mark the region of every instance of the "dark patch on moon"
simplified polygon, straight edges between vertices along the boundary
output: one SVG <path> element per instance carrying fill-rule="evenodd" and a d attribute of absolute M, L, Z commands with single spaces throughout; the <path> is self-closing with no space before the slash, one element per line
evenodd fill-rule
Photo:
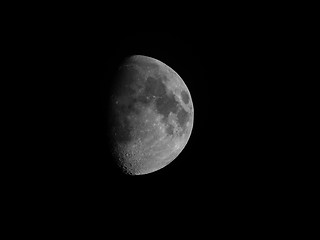
<path fill-rule="evenodd" d="M 185 111 L 185 110 L 181 108 L 177 115 L 178 122 L 180 126 L 183 130 L 184 132 L 185 128 L 185 124 L 188 122 L 189 118 L 189 113 Z"/>
<path fill-rule="evenodd" d="M 181 92 L 181 96 L 184 103 L 187 104 L 189 103 L 189 95 L 186 91 L 182 90 Z"/>
<path fill-rule="evenodd" d="M 166 130 L 167 134 L 170 135 L 170 136 L 174 134 L 174 126 L 171 124 L 169 124 Z"/>
<path fill-rule="evenodd" d="M 182 108 L 180 103 L 177 99 L 173 92 L 167 92 L 167 87 L 164 83 L 162 78 L 157 79 L 153 77 L 148 77 L 146 82 L 144 91 L 142 95 L 146 99 L 147 104 L 152 104 L 154 100 L 156 112 L 160 115 L 163 116 L 162 121 L 166 126 L 169 122 L 169 117 L 170 113 L 177 114 L 178 122 L 183 130 L 190 114 Z M 173 135 L 173 130 L 171 124 L 170 126 L 166 129 L 168 135 Z"/>

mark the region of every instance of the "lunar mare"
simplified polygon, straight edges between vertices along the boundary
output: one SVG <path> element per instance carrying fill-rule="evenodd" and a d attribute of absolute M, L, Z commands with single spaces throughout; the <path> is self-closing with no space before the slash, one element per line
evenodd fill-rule
<path fill-rule="evenodd" d="M 113 108 L 112 115 L 115 120 L 115 127 L 111 126 L 113 130 L 115 155 L 118 160 L 118 164 L 129 174 L 136 175 L 147 174 L 159 170 L 174 160 L 180 153 L 187 143 L 191 133 L 193 125 L 193 106 L 190 93 L 186 85 L 178 74 L 168 66 L 160 61 L 153 58 L 139 55 L 135 55 L 127 59 L 121 68 L 124 72 L 119 79 L 119 84 L 112 99 Z M 185 103 L 182 99 L 181 92 L 187 93 L 189 101 Z"/>

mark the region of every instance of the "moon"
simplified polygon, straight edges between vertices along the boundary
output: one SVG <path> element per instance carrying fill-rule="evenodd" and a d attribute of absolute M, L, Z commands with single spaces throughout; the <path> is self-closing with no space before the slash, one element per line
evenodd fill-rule
<path fill-rule="evenodd" d="M 112 89 L 110 115 L 110 134 L 113 151 L 117 164 L 126 174 L 135 175 L 139 175 L 148 174 L 159 170 L 171 163 L 179 155 L 186 145 L 192 132 L 194 115 L 193 105 L 190 92 L 181 77 L 171 68 L 164 63 L 151 57 L 139 55 L 134 55 L 124 60 L 119 69 L 115 77 L 114 91 Z"/>

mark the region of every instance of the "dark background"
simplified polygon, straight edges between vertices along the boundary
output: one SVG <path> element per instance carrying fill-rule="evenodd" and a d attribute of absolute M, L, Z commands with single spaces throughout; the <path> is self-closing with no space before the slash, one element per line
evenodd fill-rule
<path fill-rule="evenodd" d="M 172 201 L 182 209 L 187 204 L 195 204 L 200 208 L 204 206 L 208 207 L 211 203 L 225 205 L 237 203 L 241 205 L 243 201 L 266 198 L 266 193 L 274 187 L 275 180 L 281 175 L 280 168 L 274 149 L 282 147 L 273 141 L 274 131 L 272 127 L 277 120 L 276 115 L 270 115 L 275 95 L 278 88 L 275 70 L 279 66 L 274 57 L 274 39 L 264 31 L 260 32 L 254 28 L 245 28 L 231 24 L 229 28 L 216 27 L 199 31 L 188 29 L 183 31 L 115 31 L 82 27 L 78 29 L 65 27 L 54 32 L 50 31 L 42 36 L 36 43 L 39 50 L 36 68 L 40 70 L 41 83 L 36 88 L 42 96 L 35 101 L 39 109 L 36 124 L 40 131 L 37 160 L 26 162 L 29 177 L 33 179 L 35 188 L 73 201 L 81 199 L 100 206 L 107 202 L 117 205 L 137 204 L 145 201 L 149 204 Z M 112 91 L 113 75 L 124 58 L 136 54 L 149 56 L 164 62 L 178 73 L 185 82 L 190 91 L 194 106 L 194 123 L 190 138 L 184 149 L 176 159 L 161 170 L 143 176 L 129 176 L 122 174 L 112 161 L 106 132 L 108 115 L 106 111 L 107 99 Z M 276 54 L 281 62 L 281 54 Z"/>
<path fill-rule="evenodd" d="M 6 19 L 5 24 L 11 33 L 3 35 L 11 42 L 2 46 L 11 53 L 6 62 L 13 65 L 8 80 L 14 87 L 4 105 L 16 100 L 18 107 L 12 108 L 14 124 L 13 128 L 3 125 L 4 129 L 9 130 L 14 144 L 9 161 L 12 166 L 12 172 L 1 169 L 10 176 L 5 179 L 15 206 L 7 209 L 27 209 L 26 223 L 34 216 L 44 223 L 43 219 L 52 218 L 54 228 L 62 221 L 67 229 L 76 220 L 109 229 L 116 225 L 121 227 L 120 232 L 140 232 L 146 229 L 159 233 L 159 228 L 174 228 L 182 222 L 181 232 L 189 233 L 198 222 L 197 237 L 204 227 L 214 234 L 216 229 L 223 225 L 227 232 L 237 232 L 232 226 L 244 227 L 250 231 L 260 225 L 267 226 L 262 235 L 275 225 L 281 229 L 286 217 L 296 215 L 291 201 L 299 195 L 288 198 L 282 197 L 292 188 L 294 193 L 299 180 L 294 182 L 292 174 L 302 178 L 300 171 L 291 171 L 290 166 L 294 165 L 287 152 L 296 153 L 294 147 L 286 148 L 287 138 L 295 135 L 295 127 L 290 118 L 284 117 L 292 105 L 293 109 L 299 104 L 291 99 L 300 92 L 289 88 L 294 84 L 297 56 L 296 47 L 302 44 L 297 39 L 305 36 L 296 31 L 297 27 L 306 28 L 299 19 L 295 22 L 284 14 L 290 12 L 287 6 L 281 10 L 276 6 L 283 21 L 279 21 L 265 6 L 245 11 L 229 4 L 225 11 L 209 6 L 206 12 L 191 11 L 188 16 L 190 23 L 181 18 L 168 5 L 159 18 L 161 25 L 155 26 L 156 15 L 148 18 L 142 13 L 143 22 L 133 23 L 137 15 L 127 22 L 122 12 L 108 21 L 92 21 L 85 11 L 67 10 L 66 19 L 57 12 L 50 16 L 44 9 L 34 8 L 41 16 L 23 9 L 26 15 L 15 19 L 14 14 Z M 194 123 L 191 136 L 185 148 L 173 162 L 159 171 L 141 176 L 128 176 L 121 174 L 111 161 L 106 132 L 106 98 L 112 90 L 112 76 L 121 61 L 132 54 L 146 55 L 162 61 L 174 69 L 184 80 L 190 91 L 194 106 Z M 179 22 L 179 26 L 162 22 L 170 11 Z M 113 8 L 109 6 L 101 16 L 112 15 Z M 138 224 L 137 228 L 128 231 L 121 226 Z M 296 87 L 304 80 L 304 76 L 298 79 Z M 15 27 L 10 26 L 14 18 L 17 23 Z M 172 30 L 147 31 L 159 28 Z M 294 9 L 291 14 L 301 17 Z M 82 18 L 72 16 L 76 11 Z M 146 228 L 141 218 L 149 223 Z M 14 218 L 21 219 L 14 214 L 9 214 Z M 153 220 L 159 217 L 161 224 Z M 265 14 L 261 14 L 262 9 L 267 9 Z M 39 212 L 40 216 L 35 214 L 35 209 Z M 291 29 L 292 34 L 285 35 Z M 180 5 L 179 12 L 184 12 Z M 4 140 L 11 143 L 11 139 Z"/>
<path fill-rule="evenodd" d="M 305 154 L 296 157 L 301 142 L 306 140 L 297 136 L 296 125 L 305 127 L 299 120 L 308 116 L 296 111 L 297 106 L 305 110 L 300 87 L 308 78 L 308 70 L 300 67 L 309 57 L 298 52 L 314 54 L 308 33 L 313 19 L 304 17 L 302 8 L 293 9 L 294 4 L 283 6 L 266 4 L 262 6 L 227 3 L 226 9 L 212 5 L 196 9 L 196 4 L 192 3 L 192 11 L 185 11 L 185 3 L 175 10 L 171 4 L 148 3 L 152 10 L 141 8 L 142 14 L 121 1 L 121 11 L 117 11 L 108 1 L 108 8 L 101 7 L 102 14 L 85 10 L 78 10 L 79 3 L 69 9 L 64 5 L 34 7 L 18 6 L 6 10 L 3 33 L 3 52 L 8 51 L 3 67 L 9 74 L 3 77 L 3 93 L 10 93 L 3 100 L 4 108 L 10 108 L 9 114 L 3 113 L 3 119 L 10 119 L 10 125 L 3 124 L 3 129 L 11 134 L 3 140 L 12 147 L 2 146 L 8 153 L 3 158 L 3 165 L 9 162 L 10 168 L 2 167 L 4 187 L 10 190 L 2 194 L 9 204 L 3 204 L 12 219 L 30 230 L 44 230 L 41 225 L 52 227 L 47 233 L 51 234 L 62 228 L 80 234 L 91 224 L 95 230 L 102 227 L 105 235 L 117 229 L 117 234 L 141 234 L 149 231 L 154 235 L 164 231 L 177 229 L 180 233 L 212 234 L 219 232 L 240 235 L 243 231 L 264 234 L 273 229 L 292 230 L 292 222 L 299 222 L 299 207 L 303 198 L 309 201 L 308 195 L 296 190 L 308 187 L 300 167 L 306 159 Z M 112 90 L 112 76 L 121 61 L 132 54 L 146 55 L 161 60 L 175 70 L 186 83 L 191 93 L 195 112 L 192 134 L 185 148 L 173 162 L 159 171 L 141 176 L 128 176 L 121 174 L 111 161 L 106 132 L 106 98 Z M 126 9 L 134 14 L 126 19 Z M 19 229 L 9 218 L 5 221 Z M 165 9 L 156 16 L 161 4 Z"/>
<path fill-rule="evenodd" d="M 20 167 L 18 185 L 25 189 L 23 199 L 29 196 L 32 202 L 58 212 L 69 212 L 73 216 L 97 215 L 96 219 L 104 221 L 109 215 L 116 216 L 116 224 L 120 225 L 127 220 L 132 221 L 143 212 L 170 220 L 172 211 L 188 221 L 191 215 L 204 216 L 202 220 L 218 215 L 224 221 L 228 221 L 230 214 L 238 224 L 247 213 L 247 208 L 251 209 L 253 218 L 261 211 L 272 211 L 273 203 L 278 203 L 278 196 L 285 192 L 289 181 L 283 174 L 286 170 L 280 160 L 285 157 L 276 151 L 282 148 L 284 133 L 273 127 L 287 123 L 280 121 L 281 112 L 286 108 L 285 104 L 275 108 L 277 95 L 283 91 L 279 82 L 282 77 L 276 70 L 283 67 L 283 57 L 286 53 L 281 50 L 286 44 L 276 34 L 270 35 L 264 26 L 238 25 L 236 20 L 230 24 L 223 22 L 201 30 L 187 29 L 183 31 L 132 31 L 124 30 L 112 31 L 106 28 L 95 28 L 86 25 L 76 28 L 72 25 L 56 29 L 46 25 L 47 32 L 37 30 L 37 38 L 32 38 L 27 53 L 23 62 L 30 61 L 29 55 L 37 59 L 31 63 L 32 75 L 25 74 L 30 79 L 36 76 L 40 79 L 34 86 L 34 102 L 30 105 L 36 114 L 26 112 L 23 118 L 30 118 L 30 122 L 22 121 L 30 133 L 25 135 L 26 151 L 23 159 L 13 162 Z M 112 91 L 112 76 L 123 59 L 134 54 L 146 55 L 164 62 L 178 73 L 185 82 L 190 91 L 194 106 L 194 123 L 190 139 L 184 149 L 176 159 L 161 170 L 143 176 L 129 176 L 122 174 L 112 161 L 106 133 L 108 115 L 106 111 L 107 98 Z M 170 209 L 170 213 L 162 213 L 162 209 Z M 33 36 L 28 32 L 24 36 Z"/>
<path fill-rule="evenodd" d="M 269 156 L 266 151 L 264 134 L 268 131 L 266 101 L 271 100 L 264 97 L 271 82 L 268 73 L 268 59 L 272 45 L 261 32 L 236 28 L 233 31 L 215 28 L 212 32 L 182 31 L 100 31 L 94 29 L 84 29 L 67 32 L 64 39 L 56 39 L 58 43 L 51 53 L 59 57 L 58 74 L 59 90 L 55 100 L 58 107 L 58 152 L 62 152 L 62 158 L 55 161 L 56 166 L 65 166 L 58 169 L 63 179 L 81 188 L 84 184 L 90 190 L 106 186 L 117 188 L 118 183 L 126 187 L 142 184 L 144 188 L 152 185 L 167 186 L 173 194 L 177 188 L 186 190 L 206 188 L 215 188 L 225 191 L 228 187 L 243 191 L 243 187 L 251 189 L 265 182 L 261 177 L 266 173 L 266 160 Z M 167 64 L 179 74 L 189 88 L 194 106 L 194 124 L 191 136 L 185 148 L 173 162 L 159 171 L 143 176 L 125 176 L 118 171 L 111 159 L 106 133 L 108 113 L 106 111 L 107 99 L 112 91 L 112 76 L 124 58 L 135 54 L 150 56 Z"/>

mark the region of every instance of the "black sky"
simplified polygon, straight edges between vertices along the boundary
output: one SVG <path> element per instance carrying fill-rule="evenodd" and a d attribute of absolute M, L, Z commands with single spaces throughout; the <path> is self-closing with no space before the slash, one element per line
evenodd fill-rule
<path fill-rule="evenodd" d="M 9 26 L 18 35 L 13 37 L 13 46 L 3 46 L 23 68 L 14 64 L 13 75 L 7 79 L 19 88 L 27 86 L 33 90 L 23 89 L 27 99 L 32 98 L 32 103 L 19 99 L 19 105 L 26 105 L 26 111 L 22 113 L 16 108 L 18 125 L 27 130 L 27 134 L 19 132 L 13 136 L 25 149 L 17 145 L 12 150 L 21 154 L 21 158 L 9 157 L 15 174 L 5 179 L 5 184 L 16 180 L 18 187 L 26 189 L 17 197 L 19 206 L 24 205 L 33 213 L 33 208 L 28 201 L 40 208 L 41 214 L 51 217 L 46 211 L 60 212 L 53 226 L 65 219 L 67 228 L 73 221 L 68 218 L 68 214 L 91 221 L 96 220 L 108 231 L 113 227 L 107 220 L 122 228 L 117 234 L 127 231 L 124 225 L 135 222 L 140 225 L 132 231 L 139 234 L 147 228 L 137 219 L 142 218 L 150 222 L 152 234 L 159 231 L 159 225 L 152 221 L 151 215 L 156 218 L 160 215 L 164 228 L 175 228 L 179 222 L 172 218 L 175 214 L 185 219 L 190 225 L 180 230 L 187 233 L 199 220 L 201 227 L 197 234 L 205 227 L 214 235 L 216 226 L 211 220 L 225 225 L 228 232 L 236 232 L 227 222 L 243 223 L 251 232 L 252 225 L 243 221 L 250 209 L 253 214 L 248 216 L 253 222 L 270 214 L 271 220 L 265 226 L 269 227 L 291 200 L 281 200 L 281 195 L 290 187 L 296 187 L 286 175 L 292 160 L 283 149 L 287 142 L 285 128 L 289 126 L 290 120 L 281 117 L 293 100 L 285 96 L 292 81 L 287 72 L 296 73 L 289 60 L 296 61 L 295 43 L 291 39 L 297 39 L 296 24 L 292 24 L 294 36 L 284 37 L 292 18 L 284 17 L 285 21 L 280 25 L 270 10 L 263 16 L 258 8 L 248 10 L 257 16 L 252 16 L 236 7 L 234 13 L 229 11 L 233 5 L 228 3 L 226 11 L 210 6 L 207 13 L 190 11 L 190 24 L 173 12 L 181 24 L 178 28 L 164 23 L 160 26 L 167 30 L 151 31 L 146 29 L 156 29 L 153 18 L 146 18 L 137 24 L 123 19 L 123 12 L 105 22 L 91 22 L 85 11 L 78 14 L 85 17 L 83 21 L 67 13 L 69 20 L 64 20 L 57 11 L 47 22 L 41 17 L 30 23 L 23 18 L 17 24 L 26 26 L 22 30 Z M 161 170 L 142 176 L 123 176 L 110 161 L 110 152 L 107 146 L 106 123 L 106 111 L 107 98 L 112 91 L 112 76 L 123 59 L 134 54 L 145 55 L 160 60 L 176 71 L 185 82 L 190 91 L 194 106 L 194 121 L 192 133 L 186 147 L 174 161 Z M 160 22 L 172 10 L 170 5 L 161 15 Z M 196 22 L 199 14 L 209 16 L 208 20 Z M 112 15 L 114 8 L 108 7 L 103 15 Z M 18 72 L 23 74 L 22 78 L 14 76 Z M 94 217 L 86 217 L 86 213 L 93 213 Z M 12 188 L 12 192 L 19 192 L 19 188 Z M 46 16 L 46 11 L 36 8 Z M 13 94 L 6 101 L 17 97 Z M 7 18 L 7 26 L 13 20 Z M 293 126 L 291 134 L 296 134 Z M 185 12 L 181 6 L 178 11 Z M 279 105 L 279 99 L 285 100 Z M 71 12 L 78 12 L 73 7 Z M 12 130 L 4 125 L 4 129 Z M 292 172 L 298 175 L 299 171 Z"/>
<path fill-rule="evenodd" d="M 267 158 L 267 154 L 263 149 L 263 143 L 259 140 L 266 127 L 261 124 L 265 117 L 262 111 L 264 107 L 259 96 L 265 94 L 262 86 L 266 80 L 266 75 L 258 56 L 267 51 L 259 46 L 259 41 L 253 43 L 243 31 L 227 33 L 223 30 L 199 33 L 192 31 L 99 31 L 87 29 L 83 31 L 77 31 L 60 43 L 53 51 L 55 56 L 59 55 L 61 72 L 58 80 L 61 85 L 63 97 L 56 96 L 61 116 L 57 126 L 62 153 L 56 164 L 65 166 L 58 171 L 67 181 L 72 182 L 77 178 L 77 185 L 95 190 L 106 186 L 111 187 L 119 185 L 130 189 L 136 184 L 144 187 L 168 185 L 173 194 L 176 188 L 193 190 L 214 187 L 221 190 L 226 186 L 238 189 L 239 185 L 254 184 L 251 180 L 264 173 L 261 163 Z M 112 75 L 124 58 L 135 54 L 144 55 L 158 59 L 174 69 L 185 82 L 190 91 L 194 106 L 194 123 L 191 136 L 185 148 L 175 160 L 160 171 L 143 176 L 129 177 L 121 175 L 110 161 L 110 152 L 106 149 L 107 137 L 105 132 L 106 122 L 105 108 L 107 97 L 111 92 L 110 86 Z"/>

